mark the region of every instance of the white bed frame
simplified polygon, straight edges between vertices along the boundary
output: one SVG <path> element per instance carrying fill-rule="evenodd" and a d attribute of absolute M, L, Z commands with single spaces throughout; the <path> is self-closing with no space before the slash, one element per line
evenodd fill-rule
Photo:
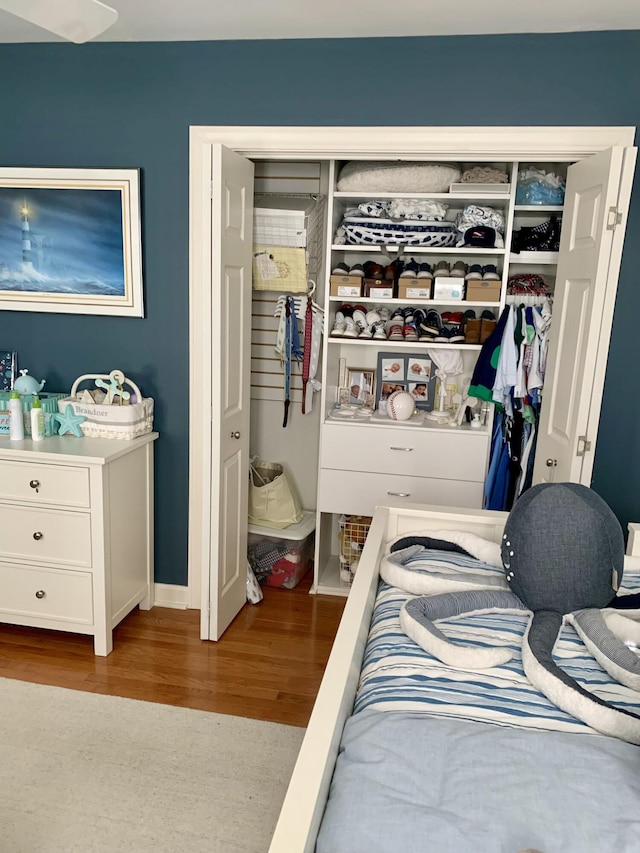
<path fill-rule="evenodd" d="M 500 541 L 508 513 L 407 504 L 398 507 L 384 506 L 377 508 L 337 633 L 310 720 L 291 779 L 268 853 L 313 853 L 317 835 L 323 815 L 344 726 L 352 711 L 378 585 L 379 566 L 387 542 L 402 534 L 423 533 L 432 530 L 467 530 L 494 542 Z M 640 524 L 629 524 L 628 557 L 636 565 L 640 565 Z"/>

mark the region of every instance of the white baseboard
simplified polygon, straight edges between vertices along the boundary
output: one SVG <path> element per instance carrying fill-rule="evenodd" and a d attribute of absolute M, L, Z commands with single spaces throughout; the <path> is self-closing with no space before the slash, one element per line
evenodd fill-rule
<path fill-rule="evenodd" d="M 188 587 L 174 584 L 169 584 L 155 583 L 154 606 L 164 607 L 176 609 L 188 609 Z"/>

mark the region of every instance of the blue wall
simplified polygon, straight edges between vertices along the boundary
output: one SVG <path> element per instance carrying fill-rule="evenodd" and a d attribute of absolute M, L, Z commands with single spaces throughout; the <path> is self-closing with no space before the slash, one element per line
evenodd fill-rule
<path fill-rule="evenodd" d="M 7 166 L 98 167 L 141 168 L 142 174 L 144 264 L 146 319 L 135 319 L 9 312 L 0 315 L 0 347 L 18 349 L 20 364 L 37 377 L 46 377 L 49 390 L 67 390 L 78 375 L 121 367 L 156 401 L 156 426 L 162 436 L 156 446 L 156 581 L 167 583 L 187 583 L 188 443 L 188 127 L 199 125 L 640 125 L 640 32 L 559 35 L 339 40 L 66 45 L 0 45 L 0 164 Z M 638 367 L 640 362 L 639 203 L 636 195 L 629 222 L 616 311 L 593 485 L 611 505 L 623 523 L 640 519 L 640 465 Z"/>

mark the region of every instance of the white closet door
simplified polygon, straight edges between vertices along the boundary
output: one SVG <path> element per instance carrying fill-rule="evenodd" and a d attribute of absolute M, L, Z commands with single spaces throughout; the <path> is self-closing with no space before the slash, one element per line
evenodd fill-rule
<path fill-rule="evenodd" d="M 571 481 L 590 485 L 597 428 L 620 260 L 636 149 L 615 147 L 574 164 L 568 170 L 562 233 L 556 282 L 550 345 L 533 479 L 533 483 Z"/>
<path fill-rule="evenodd" d="M 211 391 L 212 413 L 210 553 L 208 614 L 203 611 L 203 637 L 218 640 L 246 601 L 249 447 L 250 360 L 253 196 L 254 163 L 219 144 L 213 144 L 212 214 L 212 292 L 211 296 L 212 386 Z"/>

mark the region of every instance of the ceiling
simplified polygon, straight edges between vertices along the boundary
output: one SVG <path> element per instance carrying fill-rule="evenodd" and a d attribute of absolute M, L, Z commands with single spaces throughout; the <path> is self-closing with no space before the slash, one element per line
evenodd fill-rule
<path fill-rule="evenodd" d="M 434 35 L 561 32 L 640 29 L 640 3 L 636 0 L 484 0 L 393 0 L 322 0 L 234 0 L 224 3 L 213 0 L 105 0 L 120 13 L 118 22 L 95 40 L 100 41 L 165 41 L 368 37 Z M 0 12 L 0 43 L 63 41 L 61 38 L 5 12 Z M 357 58 L 345 55 L 345 63 L 351 63 Z M 363 58 L 365 68 L 373 57 Z"/>

